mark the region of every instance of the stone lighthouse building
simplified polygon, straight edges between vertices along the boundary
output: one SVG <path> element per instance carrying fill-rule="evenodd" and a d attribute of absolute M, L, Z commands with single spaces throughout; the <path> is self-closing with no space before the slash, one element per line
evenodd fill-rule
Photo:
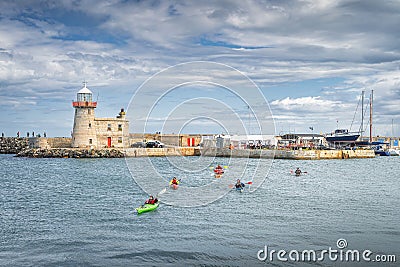
<path fill-rule="evenodd" d="M 95 118 L 95 113 L 94 111 L 97 106 L 97 102 L 93 102 L 93 94 L 86 86 L 86 81 L 83 87 L 77 94 L 77 99 L 72 103 L 75 110 L 72 138 L 72 147 L 79 148 L 99 148 L 110 147 L 123 148 L 129 146 L 129 123 L 126 119 L 124 109 L 121 110 L 116 118 Z"/>

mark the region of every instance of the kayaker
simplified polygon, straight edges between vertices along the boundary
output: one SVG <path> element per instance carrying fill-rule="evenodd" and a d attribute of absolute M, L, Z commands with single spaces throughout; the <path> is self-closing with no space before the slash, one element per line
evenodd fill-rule
<path fill-rule="evenodd" d="M 221 165 L 220 167 L 219 163 L 216 168 L 217 169 L 223 169 Z"/>
<path fill-rule="evenodd" d="M 176 177 L 172 177 L 174 178 L 170 181 L 170 185 L 176 184 L 174 185 L 179 185 L 179 181 Z"/>
<path fill-rule="evenodd" d="M 158 202 L 158 199 L 153 197 L 151 194 L 148 200 L 146 200 L 145 204 L 154 204 Z"/>
<path fill-rule="evenodd" d="M 298 167 L 295 171 L 295 175 L 298 176 L 300 176 L 302 172 Z"/>
<path fill-rule="evenodd" d="M 245 184 L 240 181 L 240 179 L 237 179 L 237 181 L 235 185 L 236 190 L 237 189 L 241 189 L 245 187 Z"/>

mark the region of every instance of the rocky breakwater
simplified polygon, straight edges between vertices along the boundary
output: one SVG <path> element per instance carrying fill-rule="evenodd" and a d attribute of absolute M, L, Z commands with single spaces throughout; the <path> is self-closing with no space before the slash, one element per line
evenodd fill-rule
<path fill-rule="evenodd" d="M 3 138 L 0 138 L 0 154 L 15 154 L 19 152 L 24 149 L 29 148 L 28 139 L 26 138 L 4 137 L 1 137 Z"/>
<path fill-rule="evenodd" d="M 120 150 L 116 149 L 85 149 L 63 148 L 44 149 L 36 148 L 28 148 L 30 149 L 25 149 L 19 152 L 16 156 L 17 157 L 43 158 L 121 158 L 125 156 L 124 152 Z"/>

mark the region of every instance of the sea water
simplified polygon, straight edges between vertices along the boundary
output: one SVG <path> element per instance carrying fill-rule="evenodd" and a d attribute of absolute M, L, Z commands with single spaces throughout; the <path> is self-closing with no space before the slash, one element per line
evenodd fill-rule
<path fill-rule="evenodd" d="M 396 263 L 358 262 L 348 262 L 329 260 L 311 262 L 279 261 L 275 253 L 273 259 L 260 260 L 258 256 L 263 256 L 263 249 L 291 251 L 314 250 L 318 252 L 329 248 L 338 249 L 337 240 L 345 239 L 347 243 L 346 249 L 369 250 L 375 254 L 396 255 L 397 264 L 400 259 L 400 157 L 380 157 L 368 159 L 302 161 L 275 160 L 270 168 L 269 163 L 265 162 L 266 179 L 256 191 L 250 192 L 247 187 L 243 194 L 233 190 L 208 205 L 189 208 L 161 203 L 156 211 L 139 215 L 135 214 L 135 207 L 141 205 L 148 196 L 135 182 L 124 159 L 52 159 L 16 158 L 11 155 L 0 155 L 0 266 L 227 266 L 343 266 L 396 266 Z M 181 186 L 202 184 L 214 178 L 211 170 L 205 170 L 203 179 L 188 176 L 182 181 Z M 169 161 L 164 158 L 151 158 L 155 166 L 172 177 L 176 173 L 168 173 Z M 298 177 L 291 175 L 290 171 L 298 167 L 308 173 Z M 131 159 L 140 163 L 143 158 Z M 264 168 L 263 161 L 258 168 Z"/>

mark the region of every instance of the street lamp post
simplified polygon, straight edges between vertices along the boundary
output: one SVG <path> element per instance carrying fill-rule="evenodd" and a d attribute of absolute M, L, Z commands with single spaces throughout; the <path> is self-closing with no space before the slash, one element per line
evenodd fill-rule
<path fill-rule="evenodd" d="M 314 147 L 314 129 L 312 125 L 311 127 L 308 128 L 312 131 L 312 144 Z"/>

